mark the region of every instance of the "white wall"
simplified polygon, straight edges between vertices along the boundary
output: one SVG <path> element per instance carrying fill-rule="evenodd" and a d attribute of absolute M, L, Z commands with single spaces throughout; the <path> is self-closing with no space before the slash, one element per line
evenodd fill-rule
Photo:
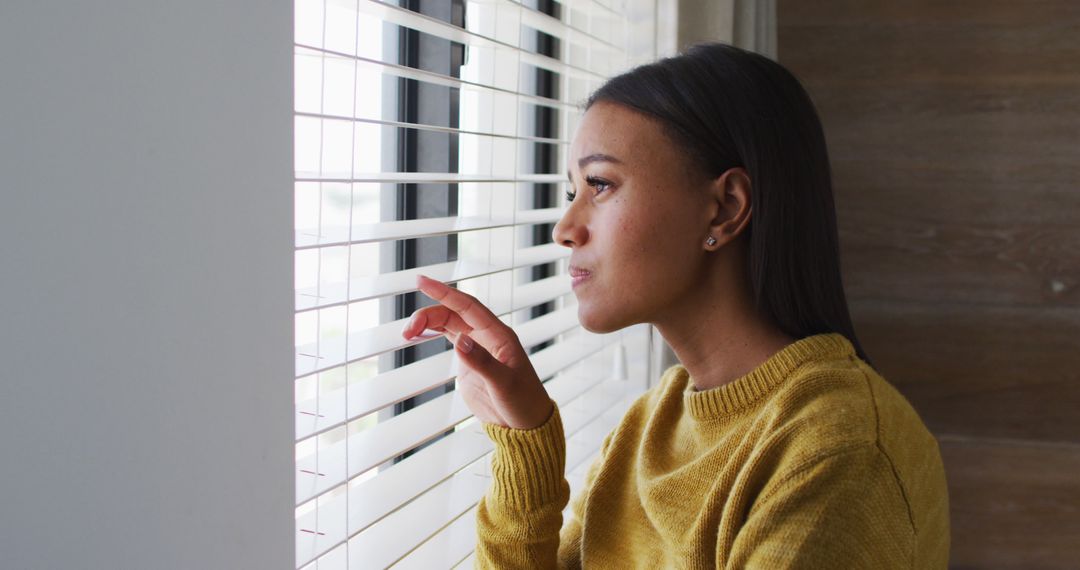
<path fill-rule="evenodd" d="M 292 369 L 292 1 L 112 0 L 55 3 L 30 0 L 3 0 L 0 15 L 0 568 L 290 568 L 294 567 Z"/>

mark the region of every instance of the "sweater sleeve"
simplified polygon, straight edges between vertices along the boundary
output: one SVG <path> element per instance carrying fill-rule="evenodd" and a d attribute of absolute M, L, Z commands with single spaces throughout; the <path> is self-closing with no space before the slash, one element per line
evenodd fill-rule
<path fill-rule="evenodd" d="M 492 483 L 478 505 L 476 513 L 477 541 L 474 567 L 479 569 L 556 568 L 562 522 L 562 511 L 569 499 L 569 485 L 564 476 L 566 457 L 564 431 L 558 407 L 553 401 L 554 411 L 545 423 L 535 428 L 522 430 L 484 423 L 483 428 L 496 447 L 491 461 Z"/>
<path fill-rule="evenodd" d="M 724 562 L 718 552 L 718 567 L 728 568 L 809 569 L 842 568 L 913 569 L 915 534 L 907 503 L 887 457 L 873 444 L 831 452 L 768 483 L 751 508 L 746 521 L 734 538 L 728 559 Z"/>

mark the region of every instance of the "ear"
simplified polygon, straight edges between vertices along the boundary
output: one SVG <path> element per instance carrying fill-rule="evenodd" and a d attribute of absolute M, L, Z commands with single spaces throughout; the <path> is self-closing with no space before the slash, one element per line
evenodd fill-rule
<path fill-rule="evenodd" d="M 703 237 L 702 242 L 707 250 L 714 251 L 737 238 L 747 226 L 751 218 L 752 209 L 751 196 L 751 181 L 745 167 L 732 167 L 711 182 L 710 191 L 712 198 L 711 209 L 715 214 L 709 225 L 709 234 Z M 711 246 L 705 241 L 711 236 L 717 241 Z"/>

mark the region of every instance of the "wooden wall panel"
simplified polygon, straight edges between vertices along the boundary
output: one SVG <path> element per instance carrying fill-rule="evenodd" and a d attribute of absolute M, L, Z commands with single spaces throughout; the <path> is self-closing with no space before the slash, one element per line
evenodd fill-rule
<path fill-rule="evenodd" d="M 845 0 L 778 0 L 778 59 L 805 84 L 822 117 L 832 164 L 845 286 L 859 338 L 881 373 L 909 399 L 942 444 L 950 486 L 954 568 L 1076 568 L 1080 554 L 1080 382 L 1080 2 L 1068 0 L 916 0 L 892 3 Z"/>
<path fill-rule="evenodd" d="M 957 569 L 981 569 L 985 568 L 1027 570 L 1052 568 L 1073 569 L 1080 565 L 1080 521 L 1075 505 L 1080 504 L 1080 487 L 1076 482 L 1076 474 L 1080 472 L 1080 446 L 969 440 L 942 436 L 940 444 L 949 484 L 952 544 L 950 554 L 950 567 Z"/>
<path fill-rule="evenodd" d="M 1028 307 L 988 306 L 975 310 L 965 304 L 904 302 L 856 301 L 848 302 L 861 342 L 878 371 L 909 400 L 934 434 L 1073 443 L 1080 449 L 1080 346 L 1080 310 L 1036 309 Z"/>
<path fill-rule="evenodd" d="M 1075 401 L 1074 371 L 1080 368 L 1080 342 L 1074 322 L 1080 303 L 1080 3 L 1061 0 L 1029 3 L 972 1 L 884 3 L 857 3 L 835 0 L 781 1 L 779 8 L 779 59 L 803 81 L 819 109 L 826 132 L 833 169 L 845 286 L 850 302 L 879 307 L 855 320 L 869 352 L 889 362 L 899 387 L 911 382 L 930 424 L 964 435 L 1018 436 L 1078 441 L 1076 423 L 1063 404 Z M 957 364 L 945 358 L 926 359 L 893 343 L 894 338 L 913 337 L 935 344 L 961 340 L 975 351 L 1006 351 L 1019 331 L 1038 339 L 1011 353 L 1019 369 L 1037 371 L 1026 377 L 1003 366 L 944 384 L 919 384 L 924 378 L 956 378 Z M 1018 412 L 999 416 L 1001 420 L 963 419 L 952 408 L 976 408 L 1005 384 L 1011 391 L 997 392 L 1002 401 L 1041 402 L 1058 386 L 1065 396 L 1046 403 L 1054 409 L 1026 428 Z M 895 310 L 920 316 L 904 320 Z M 1007 314 L 1009 326 L 995 326 Z M 1050 348 L 1070 344 L 1077 350 Z"/>

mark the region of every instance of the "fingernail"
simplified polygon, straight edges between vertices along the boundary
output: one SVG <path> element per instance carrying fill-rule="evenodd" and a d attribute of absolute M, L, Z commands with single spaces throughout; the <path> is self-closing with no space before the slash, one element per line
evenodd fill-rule
<path fill-rule="evenodd" d="M 473 347 L 473 343 L 472 339 L 467 336 L 462 335 L 460 342 L 462 352 L 467 353 L 471 352 Z"/>
<path fill-rule="evenodd" d="M 417 283 L 418 287 L 426 281 L 426 285 L 430 287 L 440 288 L 448 286 L 443 282 L 425 275 L 419 274 L 417 276 Z"/>
<path fill-rule="evenodd" d="M 407 330 L 414 326 L 416 318 L 415 314 L 409 318 L 406 322 L 401 330 L 401 334 L 404 335 L 406 330 Z M 411 336 L 406 338 L 413 338 Z"/>

